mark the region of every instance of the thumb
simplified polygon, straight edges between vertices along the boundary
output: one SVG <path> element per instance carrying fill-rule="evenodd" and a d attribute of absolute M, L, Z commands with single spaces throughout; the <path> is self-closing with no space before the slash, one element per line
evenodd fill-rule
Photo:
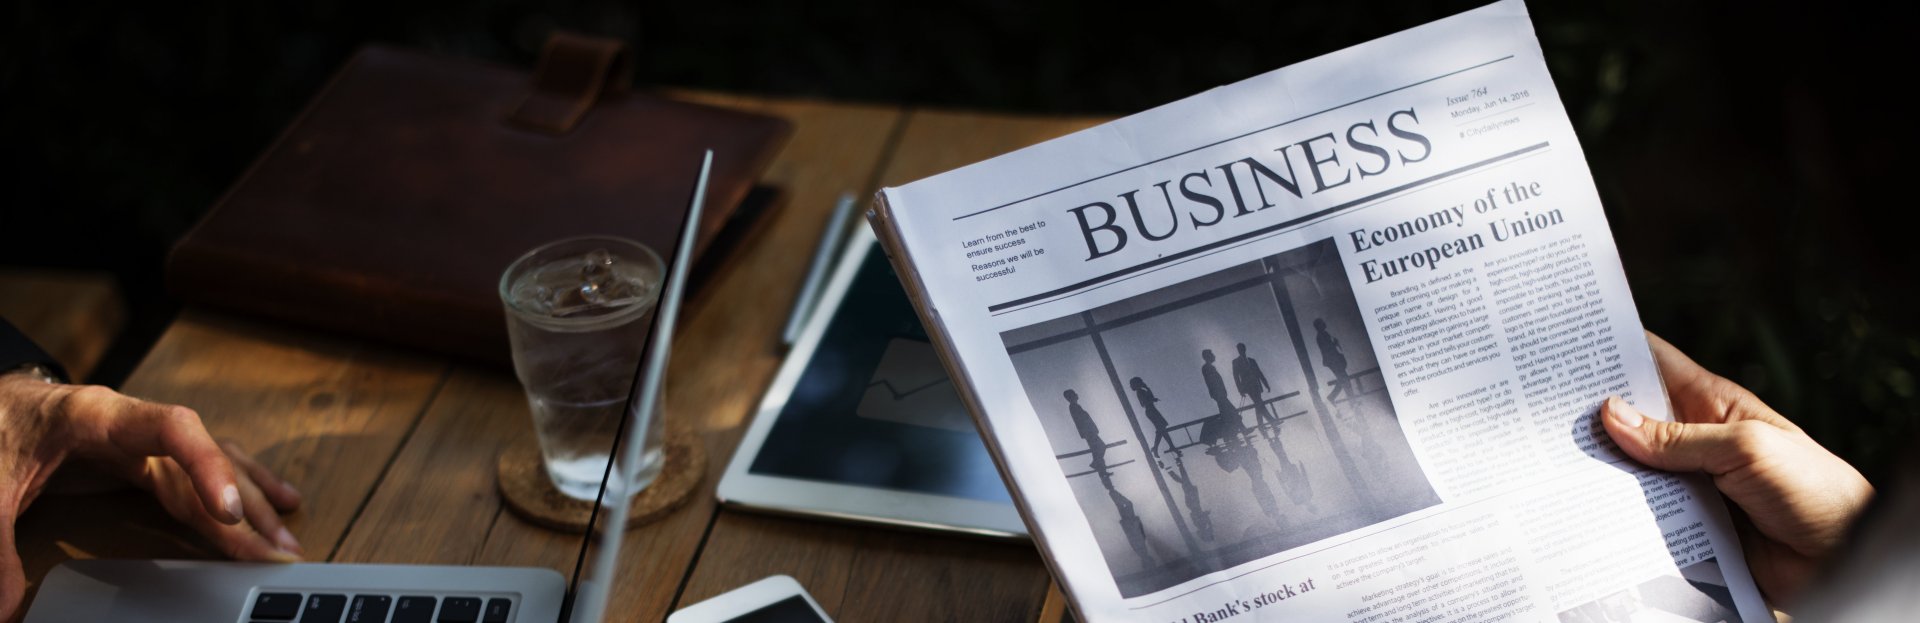
<path fill-rule="evenodd" d="M 1715 475 L 1722 475 L 1741 467 L 1754 458 L 1758 445 L 1765 443 L 1769 425 L 1758 421 L 1746 420 L 1727 423 L 1686 423 L 1657 420 L 1648 417 L 1619 397 L 1609 397 L 1601 408 L 1605 427 L 1613 440 L 1626 454 L 1643 464 L 1666 471 L 1681 472 L 1702 471 Z"/>

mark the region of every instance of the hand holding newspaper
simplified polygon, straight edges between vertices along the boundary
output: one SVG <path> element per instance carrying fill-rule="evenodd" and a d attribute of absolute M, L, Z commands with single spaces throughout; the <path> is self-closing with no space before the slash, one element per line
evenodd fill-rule
<path fill-rule="evenodd" d="M 1671 417 L 1596 191 L 1520 0 L 1508 0 L 881 193 L 871 218 L 1055 575 L 1083 620 L 1188 623 L 1295 620 L 1361 623 L 1472 621 L 1772 620 L 1753 584 L 1721 499 L 1707 481 L 1649 470 L 1620 455 L 1595 418 L 1604 397 L 1618 394 L 1654 418 Z"/>

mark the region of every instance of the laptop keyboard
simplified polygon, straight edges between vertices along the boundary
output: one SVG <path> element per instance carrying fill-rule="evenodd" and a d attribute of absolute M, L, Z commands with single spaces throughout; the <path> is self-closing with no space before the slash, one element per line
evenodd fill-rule
<path fill-rule="evenodd" d="M 255 599 L 247 620 L 257 623 L 481 623 L 506 623 L 513 607 L 511 599 L 502 597 L 389 595 L 297 593 L 293 592 L 260 592 Z"/>

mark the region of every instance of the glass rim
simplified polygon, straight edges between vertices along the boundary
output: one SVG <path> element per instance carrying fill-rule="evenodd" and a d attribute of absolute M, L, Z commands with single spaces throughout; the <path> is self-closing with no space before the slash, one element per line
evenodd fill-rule
<path fill-rule="evenodd" d="M 536 256 L 565 245 L 589 242 L 606 242 L 640 251 L 640 261 L 651 262 L 664 277 L 665 264 L 661 257 L 650 247 L 632 239 L 620 236 L 595 234 L 567 237 L 544 243 L 520 255 L 503 270 L 497 288 L 497 293 L 503 307 L 507 312 L 532 323 L 549 326 L 557 329 L 576 328 L 607 323 L 616 320 L 625 320 L 629 316 L 642 314 L 658 305 L 659 294 L 657 290 L 648 301 L 611 314 L 565 318 L 539 314 L 515 305 L 510 296 L 509 287 L 513 276 Z"/>

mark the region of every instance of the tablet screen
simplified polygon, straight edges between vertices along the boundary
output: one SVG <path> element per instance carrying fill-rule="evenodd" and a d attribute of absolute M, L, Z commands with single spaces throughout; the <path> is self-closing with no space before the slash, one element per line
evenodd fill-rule
<path fill-rule="evenodd" d="M 864 486 L 1011 504 L 1011 500 L 970 417 L 960 401 L 899 282 L 883 255 L 869 247 L 843 301 L 839 305 L 748 471 L 755 474 Z"/>

